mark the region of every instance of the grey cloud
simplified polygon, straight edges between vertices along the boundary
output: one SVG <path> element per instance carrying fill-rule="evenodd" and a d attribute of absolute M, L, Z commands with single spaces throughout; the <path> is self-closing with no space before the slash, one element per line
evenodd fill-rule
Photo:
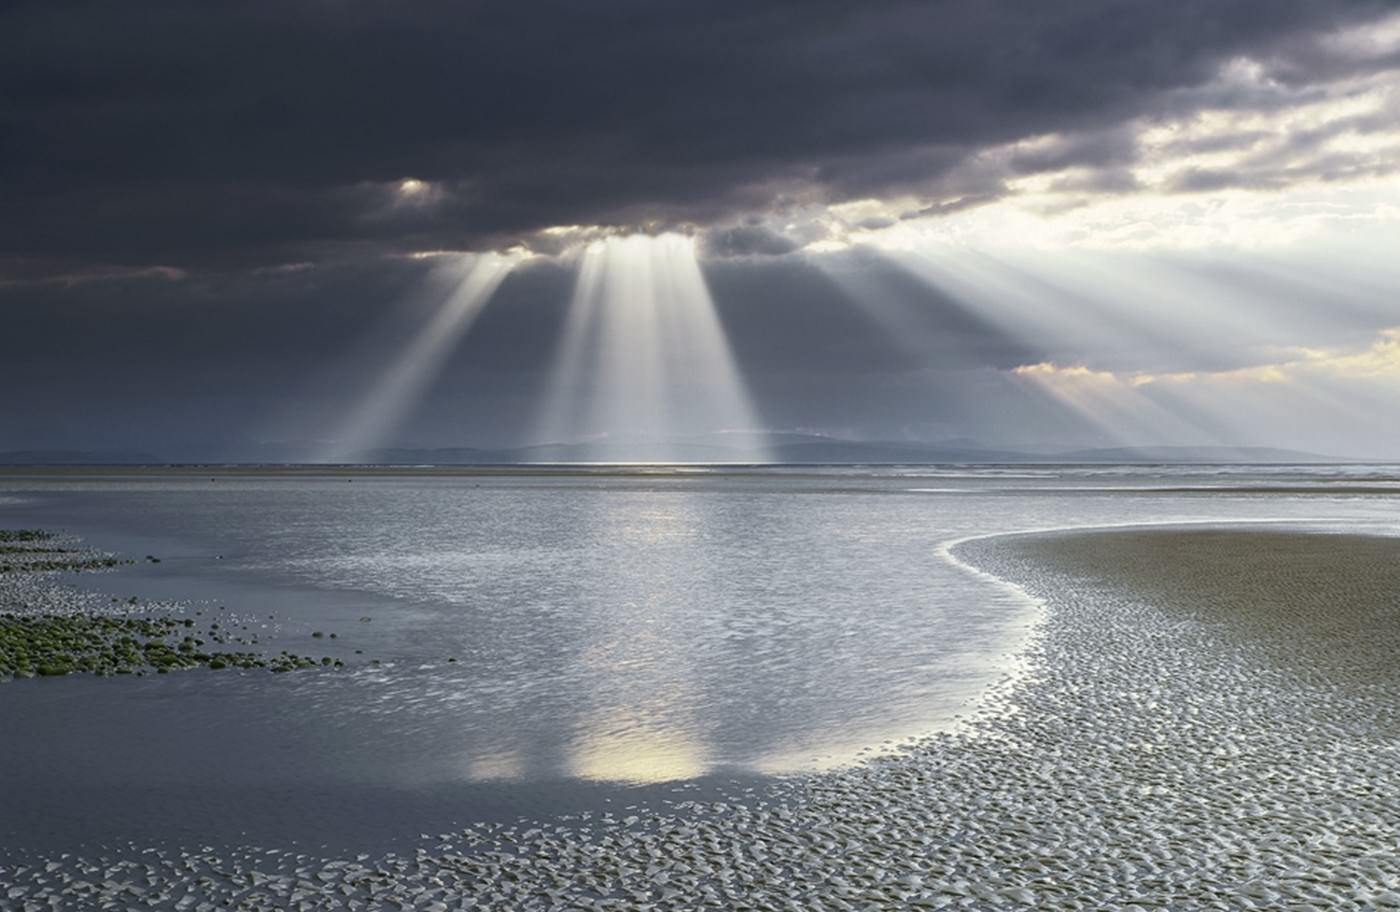
<path fill-rule="evenodd" d="M 1060 170 L 1071 167 L 1104 167 L 1128 163 L 1136 158 L 1138 150 L 1134 131 L 1127 127 L 1118 127 L 1114 129 L 1058 137 L 1035 148 L 1018 150 L 1010 157 L 1009 166 L 1014 173 L 1030 173 Z"/>
<path fill-rule="evenodd" d="M 703 235 L 703 251 L 711 257 L 762 256 L 777 256 L 793 252 L 801 246 L 797 241 L 764 225 L 758 224 L 712 229 Z"/>
<path fill-rule="evenodd" d="M 1094 169 L 1085 174 L 1061 178 L 1052 183 L 1048 190 L 1054 193 L 1081 193 L 1092 194 L 1129 193 L 1142 189 L 1141 183 L 1128 167 Z"/>
<path fill-rule="evenodd" d="M 946 215 L 994 202 L 1001 197 L 999 193 L 983 193 L 969 195 L 935 203 L 917 210 L 901 213 L 901 219 L 907 220 L 925 217 Z"/>
<path fill-rule="evenodd" d="M 1393 8 L 1378 0 L 1245 0 L 1239 3 L 1090 0 L 1052 4 L 883 0 L 860 4 L 763 0 L 741 4 L 625 0 L 603 6 L 558 0 L 509 4 L 418 3 L 408 6 L 370 2 L 195 4 L 140 0 L 119 4 L 22 0 L 0 9 L 0 74 L 8 87 L 0 111 L 0 261 L 42 273 L 45 264 L 232 268 L 419 249 L 505 246 L 555 224 L 732 226 L 749 213 L 883 194 L 955 201 L 998 192 L 1005 173 L 978 160 L 981 150 L 1051 131 L 1072 137 L 1057 161 L 1111 167 L 1122 159 L 1114 127 L 1186 103 L 1226 59 L 1255 54 L 1305 86 L 1315 74 L 1373 70 L 1382 64 L 1314 50 L 1316 34 Z M 429 205 L 396 205 L 391 188 L 405 176 L 431 181 L 438 194 Z M 1014 168 L 1051 165 L 1023 158 Z"/>

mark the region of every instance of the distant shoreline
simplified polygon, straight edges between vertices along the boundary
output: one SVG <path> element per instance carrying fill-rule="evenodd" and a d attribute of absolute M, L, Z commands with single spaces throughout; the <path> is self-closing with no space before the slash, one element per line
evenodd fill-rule
<path fill-rule="evenodd" d="M 636 471 L 657 472 L 694 470 L 779 472 L 789 469 L 840 469 L 959 468 L 963 469 L 1146 468 L 1174 469 L 1216 467 L 1236 469 L 1269 469 L 1350 467 L 1400 468 L 1400 462 L 1320 460 L 1311 462 L 1181 461 L 1126 460 L 1122 461 L 1056 461 L 1047 459 L 1042 461 L 813 461 L 761 462 L 687 461 L 598 461 L 518 463 L 272 463 L 243 462 L 211 463 L 97 463 L 75 462 L 32 463 L 0 463 L 0 476 L 34 474 L 182 473 L 189 474 L 274 472 L 329 474 L 352 472 L 398 473 L 419 471 L 478 474 Z"/>
<path fill-rule="evenodd" d="M 576 478 L 682 479 L 703 477 L 768 478 L 820 476 L 825 469 L 834 475 L 862 470 L 896 472 L 901 469 L 985 470 L 991 474 L 999 470 L 1115 469 L 1216 467 L 1247 470 L 1251 468 L 1278 470 L 1329 467 L 1338 463 L 1293 464 L 1191 463 L 1158 464 L 1154 463 L 918 463 L 730 464 L 708 463 L 576 463 L 568 464 L 453 465 L 214 464 L 88 465 L 0 465 L 0 480 L 163 479 L 195 480 L 280 479 L 368 480 L 441 478 L 445 479 Z M 1220 483 L 1118 486 L 1104 489 L 1138 494 L 1217 495 L 1367 495 L 1400 496 L 1400 470 L 1347 480 L 1321 479 L 1311 485 L 1291 479 L 1274 485 L 1254 479 Z M 1389 463 L 1347 463 L 1354 467 L 1396 468 Z M 1090 489 L 1086 486 L 1071 486 L 1067 490 Z"/>

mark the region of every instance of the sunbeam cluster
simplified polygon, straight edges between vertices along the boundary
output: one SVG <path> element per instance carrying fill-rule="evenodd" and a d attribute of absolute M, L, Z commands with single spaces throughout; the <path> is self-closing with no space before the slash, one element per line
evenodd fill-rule
<path fill-rule="evenodd" d="M 580 441 L 587 447 L 585 457 L 591 461 L 678 460 L 676 446 L 698 438 L 716 445 L 714 462 L 764 462 L 767 458 L 760 426 L 698 262 L 693 239 L 675 233 L 657 236 L 635 235 L 593 241 L 578 253 L 576 279 L 536 433 L 539 442 Z"/>

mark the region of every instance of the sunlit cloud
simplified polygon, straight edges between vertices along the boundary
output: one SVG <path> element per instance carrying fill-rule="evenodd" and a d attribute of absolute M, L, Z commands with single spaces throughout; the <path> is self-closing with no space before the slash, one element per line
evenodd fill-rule
<path fill-rule="evenodd" d="M 442 201 L 446 195 L 446 189 L 438 184 L 420 179 L 409 177 L 399 181 L 393 186 L 394 206 L 400 209 L 413 209 L 430 207 Z"/>
<path fill-rule="evenodd" d="M 1400 378 L 1400 327 L 1385 329 L 1374 344 L 1366 350 L 1353 353 L 1341 353 L 1312 350 L 1306 350 L 1304 358 L 1285 366 L 1300 371 L 1323 371 L 1343 376 Z"/>
<path fill-rule="evenodd" d="M 1331 80 L 1294 80 L 1287 71 L 1288 61 L 1238 56 L 1225 61 L 1211 81 L 1175 92 L 1156 110 L 1119 123 L 1085 130 L 1036 134 L 978 150 L 921 189 L 819 205 L 809 204 L 779 215 L 751 217 L 750 221 L 796 248 L 819 254 L 867 244 L 894 251 L 934 240 L 994 249 L 1013 243 L 1019 247 L 1159 250 L 1228 247 L 1253 250 L 1276 248 L 1316 237 L 1343 222 L 1400 224 L 1400 37 L 1400 15 L 1365 29 L 1350 29 L 1326 36 L 1307 52 L 1338 71 Z M 767 250 L 782 252 L 782 243 L 769 239 Z M 1358 70 L 1357 60 L 1371 60 L 1372 66 Z"/>
<path fill-rule="evenodd" d="M 1010 372 L 1015 379 L 1029 382 L 1100 431 L 1101 441 L 1130 446 L 1145 442 L 1156 443 L 1167 440 L 1187 443 L 1219 445 L 1226 442 L 1216 438 L 1209 426 L 1195 421 L 1187 411 L 1169 408 L 1142 393 L 1130 379 L 1125 380 L 1110 372 L 1093 370 L 1081 365 L 1061 367 L 1048 363 L 1019 366 Z"/>
<path fill-rule="evenodd" d="M 1275 363 L 1218 371 L 1192 371 L 1157 373 L 1139 372 L 1128 374 L 1092 370 L 1082 365 L 1061 367 L 1049 362 L 1018 366 L 1011 372 L 1016 375 L 1096 382 L 1125 382 L 1138 387 L 1156 383 L 1192 383 L 1197 382 L 1278 384 L 1316 375 L 1345 379 L 1400 379 L 1400 326 L 1381 330 L 1373 343 L 1364 349 L 1353 351 L 1301 347 L 1295 350 L 1294 357 Z"/>
<path fill-rule="evenodd" d="M 1369 346 L 1355 351 L 1300 348 L 1288 361 L 1227 370 L 1156 373 L 1100 370 L 1083 365 L 1042 362 L 1017 366 L 1008 373 L 1016 380 L 1029 383 L 1090 420 L 1124 445 L 1151 445 L 1165 442 L 1228 445 L 1278 439 L 1281 429 L 1293 428 L 1299 431 L 1291 445 L 1325 448 L 1340 441 L 1371 439 L 1382 445 L 1395 436 L 1392 405 L 1400 391 L 1400 327 L 1381 331 Z M 1223 439 L 1212 427 L 1232 430 L 1233 439 Z M 1377 429 L 1387 429 L 1377 441 Z"/>

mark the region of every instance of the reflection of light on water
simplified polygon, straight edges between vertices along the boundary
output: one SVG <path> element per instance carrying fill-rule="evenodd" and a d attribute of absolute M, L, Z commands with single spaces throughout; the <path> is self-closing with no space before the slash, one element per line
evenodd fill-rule
<path fill-rule="evenodd" d="M 515 781 L 523 779 L 524 759 L 518 750 L 509 748 L 494 752 L 486 753 L 470 758 L 467 763 L 467 778 L 473 781 L 487 782 L 494 781 L 498 782 Z"/>
<path fill-rule="evenodd" d="M 880 728 L 846 735 L 839 741 L 811 738 L 787 741 L 776 745 L 744 763 L 746 769 L 768 776 L 777 776 L 828 771 L 851 766 L 871 758 L 891 753 L 915 743 L 920 739 L 941 732 L 954 730 L 961 721 L 954 716 L 933 725 L 923 724 L 907 727 L 903 731 Z"/>
<path fill-rule="evenodd" d="M 591 682 L 590 709 L 579 716 L 564 762 L 572 776 L 590 780 L 641 784 L 691 778 L 707 772 L 710 760 L 701 707 L 705 706 L 704 681 L 697 673 L 690 650 L 675 648 L 675 631 L 684 627 L 675 614 L 695 585 L 704 586 L 708 568 L 697 563 L 696 536 L 702 520 L 692 497 L 685 495 L 643 506 L 634 502 L 608 499 L 590 513 L 589 535 L 618 545 L 613 560 L 593 562 L 590 569 L 601 589 L 612 594 L 614 610 L 602 615 L 576 646 L 574 656 L 584 680 Z M 652 555 L 652 562 L 640 565 L 635 560 L 640 555 Z"/>
<path fill-rule="evenodd" d="M 705 747 L 681 730 L 661 731 L 635 726 L 630 718 L 615 716 L 582 732 L 569 748 L 569 770 L 573 776 L 587 780 L 644 784 L 693 778 L 702 775 L 708 768 Z"/>

